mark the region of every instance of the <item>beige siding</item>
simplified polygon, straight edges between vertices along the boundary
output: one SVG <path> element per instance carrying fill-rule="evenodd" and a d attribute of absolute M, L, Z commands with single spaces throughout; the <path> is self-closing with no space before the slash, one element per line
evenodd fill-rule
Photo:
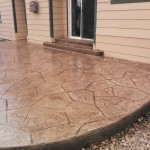
<path fill-rule="evenodd" d="M 56 38 L 59 37 L 66 37 L 67 35 L 67 14 L 66 10 L 67 10 L 66 0 L 54 0 L 53 3 L 53 9 L 54 25 L 54 35 Z"/>
<path fill-rule="evenodd" d="M 0 23 L 0 38 L 8 39 L 11 40 L 15 40 L 14 25 L 13 18 L 12 9 L 12 5 L 11 0 L 0 0 L 0 11 L 1 13 L 2 23 Z"/>
<path fill-rule="evenodd" d="M 150 2 L 137 3 L 121 4 L 115 4 L 111 5 L 110 0 L 98 0 L 97 11 L 97 19 L 96 40 L 96 49 L 100 49 L 105 51 L 105 56 L 116 57 L 137 61 L 143 62 L 150 63 L 150 16 L 149 14 Z"/>
<path fill-rule="evenodd" d="M 50 32 L 49 15 L 49 7 L 48 0 L 38 0 L 39 4 L 39 13 L 37 14 L 35 14 L 29 11 L 29 6 L 30 0 L 26 0 L 26 8 L 27 20 L 28 30 L 28 34 L 27 38 L 29 42 L 42 44 L 47 41 L 51 42 L 53 40 L 50 37 Z"/>
<path fill-rule="evenodd" d="M 26 22 L 24 4 L 24 0 L 16 0 L 15 3 L 16 12 L 17 26 L 16 40 L 28 39 L 27 38 L 27 31 Z"/>

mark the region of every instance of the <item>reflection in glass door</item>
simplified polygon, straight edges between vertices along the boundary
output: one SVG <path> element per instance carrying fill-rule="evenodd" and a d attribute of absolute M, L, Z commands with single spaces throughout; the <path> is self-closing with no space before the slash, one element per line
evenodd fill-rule
<path fill-rule="evenodd" d="M 94 18 L 95 0 L 70 0 L 68 5 L 70 8 L 69 14 L 70 18 L 69 16 L 70 37 L 74 38 L 83 39 L 81 38 L 88 39 L 93 39 L 94 37 Z"/>
<path fill-rule="evenodd" d="M 72 36 L 80 37 L 81 27 L 81 0 L 72 0 Z"/>
<path fill-rule="evenodd" d="M 93 39 L 94 37 L 94 5 L 95 7 L 94 1 L 96 0 L 83 0 L 82 3 L 82 38 Z"/>

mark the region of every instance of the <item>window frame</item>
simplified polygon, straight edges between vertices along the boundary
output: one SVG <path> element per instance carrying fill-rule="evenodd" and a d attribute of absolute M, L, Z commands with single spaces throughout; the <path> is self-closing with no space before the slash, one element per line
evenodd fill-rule
<path fill-rule="evenodd" d="M 111 4 L 121 4 L 134 3 L 139 3 L 146 2 L 150 2 L 150 0 L 111 0 Z"/>

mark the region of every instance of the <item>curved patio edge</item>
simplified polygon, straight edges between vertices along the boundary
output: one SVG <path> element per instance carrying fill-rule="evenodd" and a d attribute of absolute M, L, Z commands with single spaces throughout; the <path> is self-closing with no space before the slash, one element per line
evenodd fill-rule
<path fill-rule="evenodd" d="M 16 147 L 4 148 L 0 148 L 0 150 L 81 150 L 82 148 L 92 144 L 106 139 L 114 135 L 127 127 L 132 124 L 140 117 L 147 114 L 149 111 L 150 113 L 150 101 L 145 104 L 139 109 L 119 120 L 115 122 L 104 127 L 100 128 L 94 130 L 81 135 L 77 136 L 61 141 L 59 141 L 48 143 L 36 145 L 21 147 Z"/>

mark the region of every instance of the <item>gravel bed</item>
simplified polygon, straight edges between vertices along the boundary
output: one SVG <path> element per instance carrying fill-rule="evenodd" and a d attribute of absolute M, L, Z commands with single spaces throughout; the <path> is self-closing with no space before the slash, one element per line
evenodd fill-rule
<path fill-rule="evenodd" d="M 150 150 L 150 113 L 143 117 L 142 117 L 136 122 L 134 124 L 123 131 L 112 137 L 111 138 L 101 142 L 94 144 L 87 148 L 83 148 L 82 150 Z"/>

